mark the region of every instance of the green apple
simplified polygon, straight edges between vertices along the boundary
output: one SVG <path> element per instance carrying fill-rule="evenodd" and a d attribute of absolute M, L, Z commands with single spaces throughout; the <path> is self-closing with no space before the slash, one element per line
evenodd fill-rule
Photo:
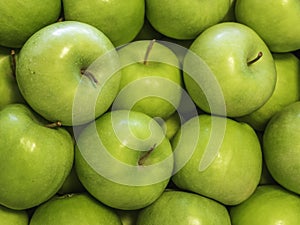
<path fill-rule="evenodd" d="M 26 211 L 24 210 L 13 210 L 0 205 L 0 225 L 28 225 L 29 223 L 29 217 Z"/>
<path fill-rule="evenodd" d="M 260 36 L 265 42 L 268 46 L 272 52 L 288 52 L 300 49 L 300 4 L 299 0 L 267 0 L 263 1 L 257 0 L 237 0 L 235 9 L 236 19 L 237 21 L 247 25 L 257 32 Z"/>
<path fill-rule="evenodd" d="M 269 122 L 266 127 L 263 138 L 263 152 L 266 164 L 269 171 L 274 180 L 287 189 L 296 193 L 300 195 L 300 160 L 299 162 L 300 154 L 300 141 L 299 137 L 300 131 L 300 102 L 298 101 L 285 107 L 274 115 Z"/>
<path fill-rule="evenodd" d="M 38 0 L 15 0 L 13 1 L 1 1 L 0 4 L 1 17 L 0 18 L 0 45 L 5 47 L 20 48 L 25 43 L 27 39 L 37 31 L 43 27 L 53 23 L 57 21 L 61 13 L 61 0 L 46 0 L 42 3 Z"/>
<path fill-rule="evenodd" d="M 118 92 L 120 80 L 120 73 L 116 71 L 119 65 L 118 56 L 114 47 L 110 41 L 102 32 L 90 25 L 75 21 L 66 21 L 52 24 L 38 31 L 25 43 L 18 56 L 16 72 L 17 81 L 21 92 L 25 99 L 32 108 L 42 116 L 50 121 L 59 121 L 64 125 L 79 125 L 90 121 L 107 111 Z"/>
<path fill-rule="evenodd" d="M 154 119 L 143 113 L 135 111 L 119 110 L 108 112 L 101 116 L 82 131 L 77 139 L 77 144 L 75 152 L 75 166 L 79 179 L 88 192 L 92 194 L 98 200 L 111 207 L 124 210 L 134 210 L 142 208 L 152 203 L 159 197 L 166 187 L 173 171 L 173 157 L 171 144 L 165 136 L 161 127 Z"/>
<path fill-rule="evenodd" d="M 197 37 L 202 31 L 211 26 L 220 22 L 226 14 L 229 8 L 229 0 L 213 0 L 215 1 L 207 0 L 198 1 L 188 0 L 178 0 L 175 2 L 171 0 L 146 0 L 146 15 L 149 21 L 154 28 L 161 33 L 166 36 L 177 39 L 193 39 Z"/>
<path fill-rule="evenodd" d="M 207 29 L 197 37 L 190 47 L 190 51 L 186 54 L 183 67 L 184 71 L 199 67 L 193 60 L 195 54 L 203 60 L 211 70 L 217 81 L 222 91 L 226 106 L 226 115 L 230 117 L 237 117 L 247 115 L 262 106 L 271 96 L 275 88 L 276 80 L 276 73 L 275 64 L 271 53 L 261 38 L 250 28 L 244 25 L 234 22 L 222 22 Z M 196 76 L 202 79 L 200 84 L 194 80 L 197 79 L 186 72 L 184 74 L 184 82 L 187 90 L 192 98 L 199 107 L 206 112 L 211 112 L 214 114 L 223 114 L 211 111 L 211 102 L 207 100 L 206 91 L 201 85 L 209 86 L 210 89 L 215 88 L 216 84 L 210 83 L 210 79 L 211 74 L 207 75 L 199 73 Z M 218 101 L 219 97 L 215 97 L 214 101 Z"/>
<path fill-rule="evenodd" d="M 120 91 L 113 104 L 113 109 L 124 109 L 142 112 L 152 117 L 160 117 L 165 119 L 174 113 L 180 102 L 182 90 L 182 78 L 178 60 L 175 54 L 167 47 L 153 40 L 144 40 L 131 43 L 118 50 L 122 67 L 121 74 Z"/>
<path fill-rule="evenodd" d="M 137 218 L 138 216 L 139 210 L 116 210 L 116 211 L 120 218 L 122 222 L 122 225 L 136 225 Z"/>
<path fill-rule="evenodd" d="M 58 190 L 57 194 L 62 195 L 74 193 L 81 193 L 86 191 L 82 184 L 81 184 L 79 180 L 74 166 L 73 166 L 70 173 L 69 174 L 65 180 L 63 184 L 59 190 Z"/>
<path fill-rule="evenodd" d="M 247 199 L 254 191 L 260 180 L 262 165 L 262 159 L 261 146 L 258 138 L 254 130 L 247 123 L 240 123 L 228 118 L 213 116 L 204 114 L 192 118 L 181 126 L 181 128 L 172 140 L 172 145 L 174 150 L 175 168 L 177 164 L 181 164 L 184 157 L 191 152 L 191 142 L 190 137 L 194 136 L 194 133 L 198 133 L 197 142 L 193 153 L 187 162 L 178 172 L 173 175 L 172 180 L 176 186 L 183 190 L 191 191 L 216 200 L 226 205 L 235 205 L 240 203 Z M 206 151 L 212 151 L 214 150 L 218 151 L 212 162 L 204 169 L 201 168 L 201 162 L 205 154 L 210 154 Z M 220 131 L 221 127 L 225 127 L 225 132 L 218 136 L 215 135 Z M 210 142 L 214 144 L 209 150 Z"/>
<path fill-rule="evenodd" d="M 226 208 L 221 204 L 211 199 L 192 193 L 180 191 L 165 191 L 158 200 L 151 205 L 145 208 L 140 211 L 138 216 L 137 225 L 182 225 L 182 224 L 187 225 L 205 224 L 206 225 L 231 225 L 229 214 Z"/>
<path fill-rule="evenodd" d="M 0 110 L 4 107 L 9 104 L 16 103 L 24 103 L 24 99 L 20 93 L 16 80 L 14 72 L 14 67 L 13 63 L 15 58 L 13 57 L 16 57 L 12 55 L 10 50 L 6 48 L 0 47 L 0 96 L 1 94 L 0 103 Z"/>
<path fill-rule="evenodd" d="M 273 115 L 278 112 L 286 106 L 299 100 L 300 100 L 300 61 L 294 54 L 290 53 L 283 53 L 279 54 L 273 54 L 275 64 L 277 73 L 277 80 L 276 84 L 275 89 L 272 95 L 265 104 L 255 111 L 243 117 L 236 119 L 249 123 L 254 129 L 262 131 L 264 130 L 266 125 Z"/>
<path fill-rule="evenodd" d="M 230 5 L 229 10 L 228 10 L 226 15 L 225 16 L 222 20 L 224 22 L 232 22 L 236 21 L 235 14 L 235 8 L 236 0 L 230 0 Z"/>
<path fill-rule="evenodd" d="M 68 132 L 64 129 L 59 127 L 51 128 L 52 124 L 50 124 L 39 117 L 27 106 L 20 104 L 11 104 L 0 110 L 0 121 L 1 125 L 0 130 L 0 171 L 6 171 L 0 174 L 0 204 L 12 209 L 19 209 L 17 210 L 27 209 L 36 206 L 52 197 L 60 188 L 70 171 L 73 163 L 74 147 L 72 139 Z"/>
<path fill-rule="evenodd" d="M 176 112 L 169 117 L 165 120 L 159 119 L 160 118 L 155 118 L 153 119 L 157 119 L 158 123 L 160 124 L 164 131 L 166 136 L 169 140 L 171 140 L 180 128 L 182 122 L 180 117 L 178 113 Z"/>
<path fill-rule="evenodd" d="M 76 225 L 88 224 L 99 225 L 122 225 L 120 218 L 114 210 L 104 205 L 93 198 L 89 194 L 85 193 L 79 194 L 72 194 L 59 197 L 55 196 L 53 198 L 37 207 L 32 217 L 29 225 L 65 225 L 69 224 Z"/>
<path fill-rule="evenodd" d="M 230 214 L 232 225 L 280 225 L 295 225 L 300 223 L 300 197 L 297 195 L 290 192 L 278 185 L 264 185 L 258 187 L 251 197 L 244 202 L 237 206 L 230 208 Z"/>
<path fill-rule="evenodd" d="M 138 34 L 142 28 L 144 23 L 145 11 L 145 4 L 144 0 L 100 0 L 102 1 L 94 0 L 77 1 L 69 0 L 62 0 L 65 20 L 73 20 L 87 23 L 92 25 L 102 31 L 112 42 L 116 47 L 123 45 L 133 40 Z"/>

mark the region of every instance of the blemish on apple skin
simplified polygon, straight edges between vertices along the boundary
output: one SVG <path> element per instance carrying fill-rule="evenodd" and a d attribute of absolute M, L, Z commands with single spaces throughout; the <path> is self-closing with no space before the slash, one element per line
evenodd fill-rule
<path fill-rule="evenodd" d="M 146 153 L 142 155 L 138 161 L 138 165 L 140 166 L 144 165 L 144 164 L 146 160 L 156 147 L 156 142 Z"/>

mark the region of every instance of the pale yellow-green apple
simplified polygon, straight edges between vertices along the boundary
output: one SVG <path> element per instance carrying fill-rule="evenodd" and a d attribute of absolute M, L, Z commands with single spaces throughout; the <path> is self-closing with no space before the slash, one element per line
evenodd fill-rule
<path fill-rule="evenodd" d="M 137 221 L 136 225 L 184 225 L 208 224 L 219 225 L 231 225 L 230 218 L 229 214 L 225 206 L 213 200 L 194 193 L 188 193 L 190 192 L 168 190 L 163 193 L 158 200 L 149 206 L 143 209 L 139 212 Z"/>
<path fill-rule="evenodd" d="M 99 225 L 122 225 L 121 221 L 114 209 L 108 207 L 96 200 L 87 193 L 81 193 L 79 194 L 70 194 L 62 196 L 55 196 L 48 201 L 42 204 L 36 208 L 34 212 L 30 221 L 29 225 L 65 225 L 69 224 L 76 225 L 88 224 Z"/>
<path fill-rule="evenodd" d="M 171 0 L 146 0 L 146 16 L 153 27 L 158 31 L 164 35 L 172 38 L 185 40 L 186 39 L 193 39 L 197 37 L 203 30 L 215 24 L 219 23 L 223 19 L 227 12 L 230 6 L 229 0 L 204 0 L 200 1 L 186 0 L 178 0 L 175 2 Z"/>
<path fill-rule="evenodd" d="M 254 129 L 262 131 L 264 130 L 266 125 L 275 113 L 278 112 L 286 106 L 299 100 L 300 100 L 300 61 L 294 54 L 290 53 L 274 53 L 273 56 L 276 68 L 277 76 L 277 80 L 276 84 L 275 89 L 272 95 L 265 104 L 255 111 L 243 117 L 237 118 L 240 121 L 246 122 L 251 125 Z"/>
<path fill-rule="evenodd" d="M 14 61 L 15 57 L 8 48 L 6 48 L 0 47 L 0 96 L 1 94 L 0 103 L 0 110 L 4 107 L 9 104 L 16 103 L 24 103 L 24 100 L 19 90 L 16 80 L 14 72 L 15 68 Z"/>
<path fill-rule="evenodd" d="M 216 111 L 212 112 L 211 108 L 212 104 L 220 104 L 214 103 L 208 99 L 207 90 L 217 88 L 216 84 L 211 82 L 211 76 L 214 76 L 223 93 L 226 109 L 226 115 L 230 117 L 237 117 L 247 115 L 262 106 L 271 96 L 275 88 L 276 80 L 276 73 L 275 64 L 271 52 L 263 41 L 254 30 L 242 24 L 234 22 L 223 22 L 208 28 L 195 39 L 185 57 L 183 66 L 184 74 L 184 82 L 187 90 L 191 97 L 202 110 L 215 114 L 225 115 L 221 112 Z M 186 70 L 200 70 L 202 65 L 195 64 L 194 55 L 200 57 L 208 66 L 213 74 L 198 73 L 192 76 Z M 217 103 L 222 96 L 215 96 L 213 101 Z M 201 88 L 203 85 L 208 86 L 206 89 Z M 201 79 L 199 84 L 196 79 Z"/>
<path fill-rule="evenodd" d="M 300 141 L 299 137 L 300 133 L 300 100 L 285 107 L 280 111 L 275 114 L 268 123 L 264 132 L 263 141 L 263 152 L 266 165 L 271 175 L 275 181 L 285 188 L 298 194 L 300 194 L 300 159 Z"/>
<path fill-rule="evenodd" d="M 17 59 L 16 76 L 19 88 L 24 98 L 31 107 L 42 116 L 50 121 L 59 121 L 64 125 L 78 125 L 86 123 L 94 119 L 105 112 L 109 108 L 118 92 L 120 80 L 120 72 L 115 72 L 119 65 L 118 56 L 114 47 L 110 40 L 101 31 L 90 25 L 75 21 L 64 21 L 55 23 L 43 28 L 30 37 L 20 51 Z"/>
<path fill-rule="evenodd" d="M 166 187 L 172 174 L 174 161 L 173 160 L 172 148 L 161 127 L 154 119 L 143 113 L 135 111 L 121 110 L 116 110 L 108 112 L 101 116 L 83 130 L 78 136 L 75 154 L 75 166 L 79 179 L 88 192 L 101 202 L 111 207 L 124 210 L 134 210 L 139 209 L 151 204 L 159 197 Z"/>
<path fill-rule="evenodd" d="M 84 0 L 78 1 L 66 0 L 62 0 L 63 4 L 63 8 L 65 20 L 71 20 L 84 22 L 92 25 L 102 31 L 112 42 L 116 47 L 123 45 L 133 40 L 137 35 L 143 26 L 145 14 L 145 4 L 144 0 L 126 0 L 128 1 L 120 0 Z"/>
<path fill-rule="evenodd" d="M 247 123 L 240 123 L 228 118 L 203 114 L 192 118 L 182 125 L 179 131 L 172 140 L 172 144 L 174 151 L 175 168 L 185 160 L 186 155 L 191 155 L 184 166 L 173 175 L 172 180 L 178 188 L 196 193 L 216 200 L 226 205 L 235 205 L 240 203 L 247 199 L 252 194 L 259 183 L 262 169 L 262 159 L 261 146 L 258 138 L 254 130 Z M 201 168 L 201 163 L 204 159 L 205 154 L 211 154 L 213 151 L 214 156 L 213 160 L 208 164 L 206 168 Z M 196 132 L 197 136 L 195 147 L 191 144 Z"/>
<path fill-rule="evenodd" d="M 235 10 L 236 20 L 241 23 L 245 24 L 255 30 L 268 46 L 272 52 L 288 52 L 300 49 L 300 4 L 299 0 L 266 0 L 262 1 L 258 0 L 237 0 Z"/>
<path fill-rule="evenodd" d="M 0 225 L 28 225 L 29 223 L 29 217 L 28 213 L 24 210 L 16 210 L 10 209 L 6 207 L 0 205 Z"/>
<path fill-rule="evenodd" d="M 53 124 L 46 121 L 34 113 L 28 106 L 21 104 L 11 104 L 0 110 L 0 137 L 0 171 L 6 171 L 0 174 L 0 204 L 12 209 L 22 210 L 31 208 L 40 204 L 55 195 L 60 188 L 70 171 L 73 163 L 74 151 L 74 147 L 72 139 L 69 133 L 64 129 L 60 127 L 56 127 L 52 128 Z"/>
<path fill-rule="evenodd" d="M 158 117 L 166 119 L 174 113 L 180 102 L 181 98 L 181 94 L 183 90 L 182 85 L 182 76 L 179 67 L 178 59 L 173 51 L 167 47 L 153 40 L 142 40 L 133 42 L 118 50 L 121 64 L 121 75 L 120 90 L 112 106 L 113 109 L 124 109 L 142 112 L 152 117 Z"/>
<path fill-rule="evenodd" d="M 263 185 L 258 187 L 255 191 L 247 200 L 240 204 L 229 209 L 231 220 L 232 225 L 287 225 L 295 225 L 300 223 L 300 197 L 293 193 L 288 191 L 282 187 L 278 185 Z"/>
<path fill-rule="evenodd" d="M 0 1 L 0 9 L 1 13 L 0 20 L 0 45 L 2 46 L 14 48 L 20 48 L 25 43 L 27 39 L 37 31 L 43 27 L 53 23 L 57 21 L 61 13 L 61 0 L 44 0 L 42 3 L 38 0 L 16 0 L 12 1 Z"/>

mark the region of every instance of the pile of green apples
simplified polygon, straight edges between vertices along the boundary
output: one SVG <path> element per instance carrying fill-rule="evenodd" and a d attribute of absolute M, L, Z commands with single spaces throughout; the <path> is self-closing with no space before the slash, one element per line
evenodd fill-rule
<path fill-rule="evenodd" d="M 300 0 L 175 0 L 12 0 L 0 1 L 0 225 L 230 225 L 300 225 Z"/>

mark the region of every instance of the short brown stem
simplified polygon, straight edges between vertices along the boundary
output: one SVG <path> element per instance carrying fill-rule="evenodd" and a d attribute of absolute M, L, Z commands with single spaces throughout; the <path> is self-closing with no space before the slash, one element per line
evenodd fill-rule
<path fill-rule="evenodd" d="M 16 54 L 14 49 L 12 49 L 10 53 L 11 57 L 11 62 L 12 62 L 11 66 L 12 68 L 13 76 L 16 77 Z"/>
<path fill-rule="evenodd" d="M 138 162 L 139 167 L 140 166 L 144 165 L 144 164 L 146 160 L 153 151 L 155 149 L 156 145 L 155 143 L 146 153 L 141 156 Z"/>
<path fill-rule="evenodd" d="M 87 77 L 95 84 L 99 83 L 98 82 L 98 81 L 92 73 L 84 69 L 82 69 L 81 72 L 82 75 Z"/>
<path fill-rule="evenodd" d="M 247 64 L 249 67 L 252 63 L 253 64 L 259 60 L 263 55 L 262 51 L 261 53 L 260 51 L 257 56 L 257 57 L 252 60 L 247 62 Z"/>
<path fill-rule="evenodd" d="M 152 49 L 154 44 L 156 41 L 154 38 L 149 44 L 144 58 L 144 62 L 143 62 L 145 66 L 146 64 L 147 66 L 148 62 L 149 55 Z"/>
<path fill-rule="evenodd" d="M 46 125 L 47 128 L 55 128 L 63 126 L 61 125 L 63 124 L 59 121 L 57 121 Z"/>

